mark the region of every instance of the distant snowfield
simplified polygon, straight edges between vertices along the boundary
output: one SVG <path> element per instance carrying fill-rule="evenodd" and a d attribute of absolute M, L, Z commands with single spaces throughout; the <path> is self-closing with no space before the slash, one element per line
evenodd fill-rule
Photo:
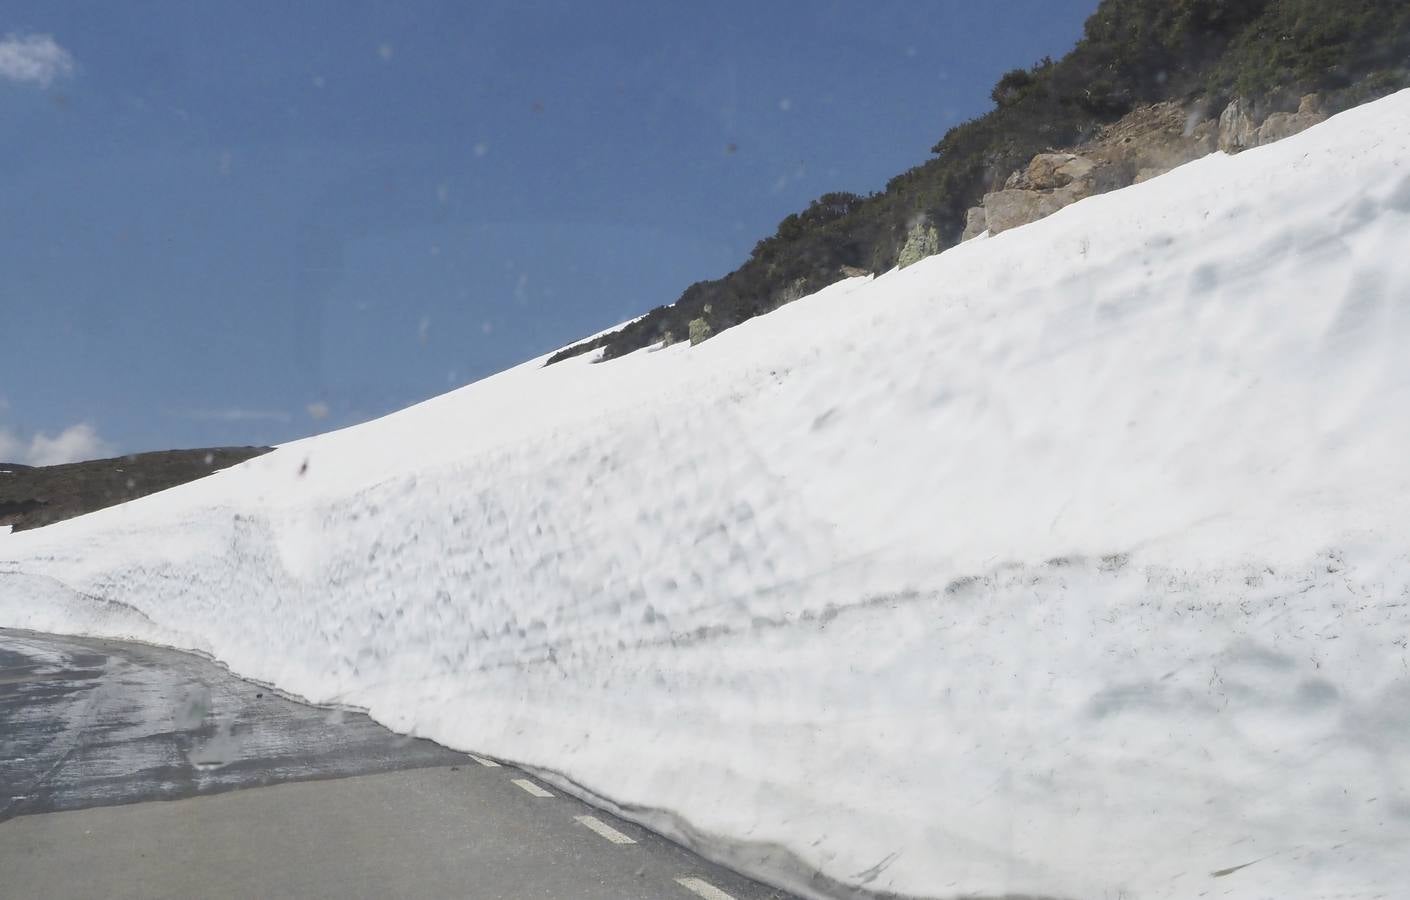
<path fill-rule="evenodd" d="M 842 893 L 845 886 L 923 896 L 1030 894 L 1073 897 L 1390 897 L 1410 883 L 1410 177 L 1410 93 L 1399 93 L 1267 148 L 1201 160 L 1145 184 L 1082 202 L 1034 225 L 969 243 L 878 280 L 850 279 L 699 345 L 541 368 L 541 359 L 368 424 L 298 442 L 202 481 L 0 542 L 0 625 L 147 639 L 210 652 L 240 672 L 316 700 L 362 705 L 388 726 L 550 771 L 713 854 L 807 894 Z"/>

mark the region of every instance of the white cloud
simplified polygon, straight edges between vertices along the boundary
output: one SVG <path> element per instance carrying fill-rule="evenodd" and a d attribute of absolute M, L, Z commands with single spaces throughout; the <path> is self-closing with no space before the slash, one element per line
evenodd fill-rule
<path fill-rule="evenodd" d="M 87 423 L 79 423 L 64 429 L 54 436 L 37 432 L 27 441 L 4 429 L 0 429 L 0 462 L 18 463 L 23 465 L 46 466 L 114 456 L 115 451 L 112 446 L 100 438 L 93 426 Z"/>
<path fill-rule="evenodd" d="M 30 83 L 45 87 L 49 86 L 55 79 L 73 74 L 76 69 L 75 60 L 69 52 L 58 45 L 50 35 L 21 35 L 10 33 L 0 40 L 0 77 L 22 83 Z"/>

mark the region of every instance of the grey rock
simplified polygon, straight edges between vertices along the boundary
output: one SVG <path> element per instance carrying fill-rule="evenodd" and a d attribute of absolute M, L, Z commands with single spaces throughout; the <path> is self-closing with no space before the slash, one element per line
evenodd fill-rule
<path fill-rule="evenodd" d="M 968 209 L 966 224 L 961 239 L 962 243 L 978 236 L 988 230 L 986 210 L 982 205 Z"/>
<path fill-rule="evenodd" d="M 799 277 L 772 294 L 770 300 L 773 307 L 777 308 L 802 298 L 807 292 L 807 278 Z"/>
<path fill-rule="evenodd" d="M 1259 145 L 1268 144 L 1296 134 L 1326 119 L 1326 115 L 1321 106 L 1320 97 L 1315 94 L 1302 96 L 1298 111 L 1290 113 L 1272 113 L 1258 129 L 1257 138 Z"/>
<path fill-rule="evenodd" d="M 1008 189 L 984 195 L 985 214 L 989 232 L 994 235 L 1042 219 L 1086 195 L 1067 188 L 1054 191 L 1040 191 Z"/>
<path fill-rule="evenodd" d="M 1232 154 L 1258 145 L 1258 123 L 1255 119 L 1250 103 L 1242 98 L 1234 98 L 1220 115 L 1218 129 L 1217 148 L 1221 151 Z"/>

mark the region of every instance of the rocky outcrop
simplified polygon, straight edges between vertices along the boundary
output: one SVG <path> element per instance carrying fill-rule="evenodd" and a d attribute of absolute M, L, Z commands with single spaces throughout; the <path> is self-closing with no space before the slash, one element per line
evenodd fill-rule
<path fill-rule="evenodd" d="M 984 199 L 984 211 L 990 234 L 998 234 L 1013 228 L 1042 219 L 1066 206 L 1075 199 L 1064 195 L 1058 196 L 1051 192 L 1016 190 L 1004 190 L 987 194 Z"/>
<path fill-rule="evenodd" d="M 1092 159 L 1072 153 L 1044 153 L 1034 157 L 1027 168 L 1011 175 L 1004 186 L 1008 189 L 1035 190 L 1057 190 L 1077 188 L 1089 184 L 1096 165 Z"/>
<path fill-rule="evenodd" d="M 1115 189 L 1143 181 L 1212 152 L 1217 147 L 1217 123 L 1204 117 L 1198 108 L 1191 110 L 1179 103 L 1165 102 L 1136 110 L 1101 131 L 1083 150 L 1099 160 L 1104 170 L 1097 192 Z"/>
<path fill-rule="evenodd" d="M 1256 104 L 1239 97 L 1230 102 L 1216 119 L 1207 117 L 1199 107 L 1191 109 L 1173 101 L 1140 108 L 1102 130 L 1095 139 L 1066 153 L 1046 153 L 1035 156 L 1026 168 L 1011 175 L 1000 190 L 985 194 L 982 207 L 970 208 L 962 241 L 987 231 L 992 235 L 1039 220 L 1082 198 L 1139 183 L 1217 150 L 1232 153 L 1273 142 L 1297 133 L 1327 118 L 1317 94 L 1303 96 L 1297 112 L 1275 112 L 1259 118 Z"/>
<path fill-rule="evenodd" d="M 992 235 L 1040 219 L 1095 192 L 1097 162 L 1088 157 L 1072 153 L 1049 153 L 1035 156 L 1027 168 L 1015 173 L 1006 181 L 1004 189 L 984 195 L 983 216 L 988 230 Z"/>
<path fill-rule="evenodd" d="M 688 325 L 688 336 L 690 345 L 694 346 L 702 342 L 713 335 L 713 330 L 705 318 L 697 318 L 690 321 Z"/>
<path fill-rule="evenodd" d="M 925 220 L 920 220 L 912 224 L 907 234 L 906 240 L 898 255 L 897 268 L 904 268 L 924 258 L 939 253 L 942 248 L 939 234 L 936 228 Z"/>
<path fill-rule="evenodd" d="M 1309 94 L 1302 97 L 1296 112 L 1276 111 L 1263 116 L 1256 115 L 1257 106 L 1242 98 L 1231 101 L 1219 118 L 1218 149 L 1227 153 L 1234 153 L 1275 142 L 1298 133 L 1326 119 L 1319 94 Z"/>

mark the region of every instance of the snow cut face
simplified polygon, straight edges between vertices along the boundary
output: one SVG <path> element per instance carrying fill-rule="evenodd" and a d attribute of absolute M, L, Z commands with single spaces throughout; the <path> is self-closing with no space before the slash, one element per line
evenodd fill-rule
<path fill-rule="evenodd" d="M 309 439 L 185 487 L 31 533 L 0 544 L 0 624 L 147 637 L 207 649 L 239 671 L 311 698 L 363 705 L 388 725 L 561 774 L 665 829 L 718 837 L 707 850 L 733 859 L 809 893 L 808 868 L 837 883 L 917 895 L 1375 896 L 1410 879 L 1410 656 L 1410 466 L 1410 302 L 1410 94 L 1395 95 L 1266 148 L 1204 159 L 1134 188 L 1085 200 L 1033 225 L 975 242 L 874 280 L 849 280 L 698 345 L 542 368 L 541 359 L 369 424 Z"/>

